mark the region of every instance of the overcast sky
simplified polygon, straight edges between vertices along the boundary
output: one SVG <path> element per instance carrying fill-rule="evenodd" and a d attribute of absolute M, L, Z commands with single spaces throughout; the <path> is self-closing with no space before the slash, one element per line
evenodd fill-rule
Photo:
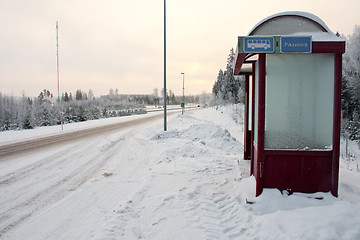
<path fill-rule="evenodd" d="M 163 0 L 0 0 L 0 90 L 3 94 L 19 96 L 24 92 L 28 96 L 37 96 L 43 88 L 57 94 L 56 55 L 56 20 L 59 24 L 60 92 L 75 92 L 78 88 L 84 91 L 93 90 L 96 96 L 108 93 L 110 88 L 118 89 L 120 93 L 132 93 L 151 94 L 155 88 L 163 89 Z M 236 48 L 237 36 L 246 35 L 256 23 L 273 14 L 285 11 L 304 11 L 312 13 L 321 18 L 333 32 L 337 31 L 345 35 L 351 34 L 356 24 L 360 24 L 360 0 L 335 1 L 331 0 L 301 0 L 297 1 L 263 0 L 167 0 L 167 87 L 178 95 L 182 94 L 182 77 L 181 72 L 185 72 L 185 94 L 198 94 L 204 91 L 210 93 L 219 70 L 225 68 L 228 54 L 231 48 Z"/>

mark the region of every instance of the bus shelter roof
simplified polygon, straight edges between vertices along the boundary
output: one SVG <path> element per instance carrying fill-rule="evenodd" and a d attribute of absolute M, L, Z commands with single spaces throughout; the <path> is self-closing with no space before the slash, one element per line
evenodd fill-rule
<path fill-rule="evenodd" d="M 262 20 L 252 28 L 248 35 L 249 36 L 311 36 L 312 42 L 312 53 L 345 53 L 345 41 L 334 34 L 320 18 L 310 13 L 304 12 L 294 11 L 292 12 L 284 12 L 275 14 Z M 237 45 L 234 68 L 234 75 L 244 74 L 242 72 L 250 70 L 241 70 L 244 62 L 246 62 L 250 55 L 251 54 L 240 52 L 238 44 Z"/>

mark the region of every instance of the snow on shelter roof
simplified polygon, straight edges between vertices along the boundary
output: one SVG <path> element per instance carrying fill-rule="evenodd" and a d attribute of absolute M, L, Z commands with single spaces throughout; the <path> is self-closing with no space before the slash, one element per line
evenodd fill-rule
<path fill-rule="evenodd" d="M 327 26 L 320 18 L 310 13 L 297 11 L 291 11 L 289 12 L 284 12 L 275 14 L 264 19 L 254 26 L 249 33 L 248 36 L 255 35 L 311 35 L 313 40 L 318 41 L 340 41 L 336 36 Z"/>

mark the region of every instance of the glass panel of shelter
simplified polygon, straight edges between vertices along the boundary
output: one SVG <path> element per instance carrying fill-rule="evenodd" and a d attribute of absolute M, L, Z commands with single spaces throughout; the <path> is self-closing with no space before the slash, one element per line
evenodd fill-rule
<path fill-rule="evenodd" d="M 334 54 L 267 54 L 266 59 L 265 121 L 265 149 L 313 150 L 323 150 L 332 149 L 333 124 L 334 76 Z M 257 111 L 255 111 L 255 132 L 254 139 L 257 143 Z M 258 89 L 255 87 L 255 109 L 257 109 L 258 97 Z M 255 80 L 257 86 L 258 75 Z"/>

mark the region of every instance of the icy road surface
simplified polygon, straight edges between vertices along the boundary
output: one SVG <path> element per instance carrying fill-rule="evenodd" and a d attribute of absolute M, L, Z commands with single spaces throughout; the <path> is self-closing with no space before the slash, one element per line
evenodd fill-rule
<path fill-rule="evenodd" d="M 265 190 L 261 197 L 254 198 L 254 179 L 249 176 L 249 162 L 242 160 L 242 131 L 241 118 L 233 113 L 233 109 L 229 108 L 221 110 L 207 109 L 176 115 L 169 117 L 167 132 L 163 132 L 162 120 L 157 120 L 144 124 L 73 141 L 20 155 L 0 158 L 0 239 L 265 239 L 360 239 L 360 204 L 356 201 L 359 196 L 358 184 L 360 174 L 354 171 L 350 172 L 341 169 L 350 181 L 346 182 L 347 188 L 338 200 L 327 193 L 319 193 L 310 195 L 296 194 L 285 196 L 275 190 Z M 320 195 L 324 200 L 315 200 Z M 351 199 L 342 199 L 349 195 Z M 247 200 L 255 204 L 246 204 Z M 238 123 L 233 122 L 234 117 Z"/>

